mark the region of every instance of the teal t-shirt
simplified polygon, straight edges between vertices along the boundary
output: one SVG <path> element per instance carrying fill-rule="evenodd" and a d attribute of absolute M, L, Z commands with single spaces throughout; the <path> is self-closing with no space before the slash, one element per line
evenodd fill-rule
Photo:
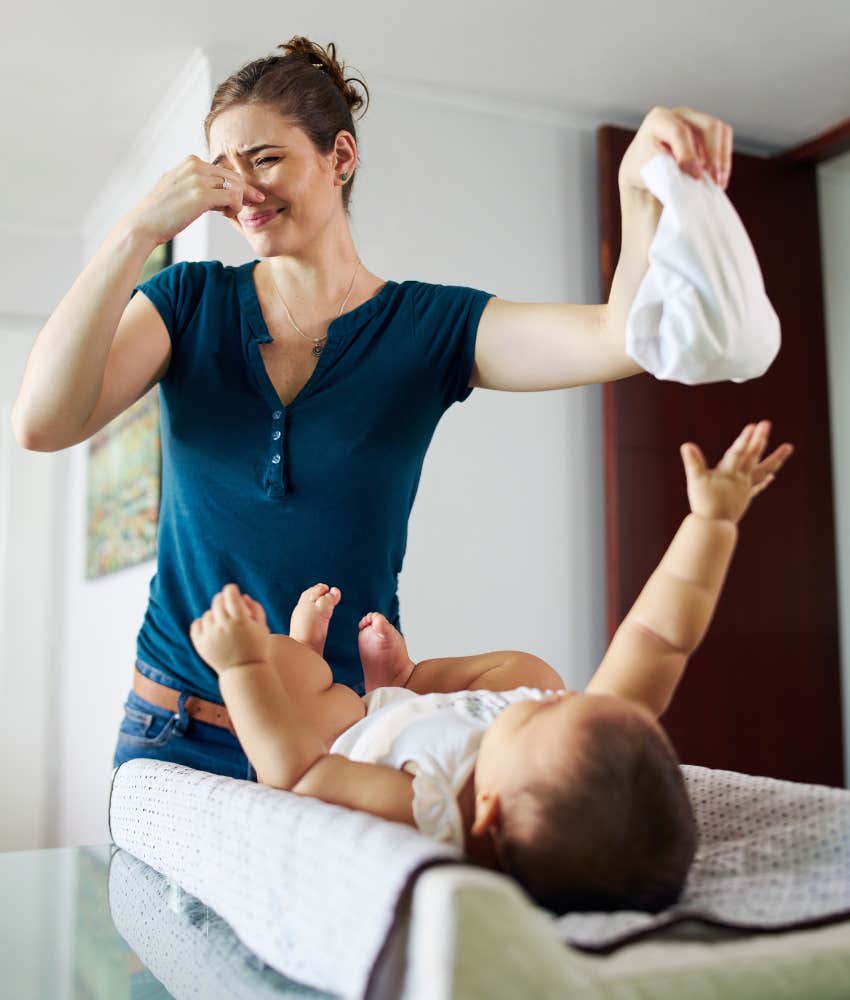
<path fill-rule="evenodd" d="M 400 629 L 397 583 L 406 547 L 407 527 L 426 451 L 438 422 L 448 407 L 468 398 L 478 320 L 492 293 L 460 286 L 390 281 L 371 299 L 331 322 L 325 346 L 309 381 L 288 406 L 283 406 L 265 369 L 258 345 L 271 341 L 252 279 L 257 260 L 235 268 L 206 261 L 175 263 L 138 286 L 157 308 L 171 337 L 172 357 L 160 385 L 162 478 L 156 571 L 151 581 L 148 605 L 137 641 L 137 657 L 201 697 L 221 702 L 216 675 L 196 654 L 188 636 L 190 622 L 207 610 L 214 594 L 231 581 L 264 605 L 271 632 L 287 634 L 291 612 L 301 592 L 318 581 L 341 588 L 342 598 L 331 621 L 324 653 L 336 680 L 363 691 L 356 625 L 367 611 L 380 611 Z"/>

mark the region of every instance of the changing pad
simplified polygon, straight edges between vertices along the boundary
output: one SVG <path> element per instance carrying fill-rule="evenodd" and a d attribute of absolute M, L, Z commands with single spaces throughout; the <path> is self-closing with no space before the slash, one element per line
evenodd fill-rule
<path fill-rule="evenodd" d="M 346 997 L 364 997 L 405 893 L 419 872 L 436 863 L 458 863 L 463 859 L 459 849 L 427 839 L 412 827 L 253 782 L 216 775 L 168 762 L 138 758 L 122 763 L 113 773 L 109 812 L 110 833 L 115 844 L 174 881 L 225 919 L 242 942 L 273 968 L 296 981 Z"/>
<path fill-rule="evenodd" d="M 123 763 L 113 774 L 109 829 L 115 843 L 176 882 L 223 917 L 247 947 L 274 968 L 297 981 L 346 996 L 365 997 L 397 915 L 420 873 L 431 865 L 462 862 L 458 849 L 429 840 L 415 829 L 302 796 L 161 761 L 138 759 Z M 682 768 L 700 828 L 701 844 L 681 901 L 657 915 L 635 912 L 569 914 L 550 920 L 562 942 L 600 953 L 674 923 L 689 920 L 744 930 L 786 930 L 835 921 L 850 915 L 850 791 L 690 766 Z"/>

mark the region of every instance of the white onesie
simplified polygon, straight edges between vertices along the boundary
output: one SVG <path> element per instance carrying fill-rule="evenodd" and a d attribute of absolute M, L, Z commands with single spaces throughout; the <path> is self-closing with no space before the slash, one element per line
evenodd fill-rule
<path fill-rule="evenodd" d="M 499 692 L 480 690 L 420 695 L 403 688 L 383 686 L 364 696 L 368 714 L 338 737 L 329 750 L 353 760 L 387 765 L 413 773 L 413 812 L 419 831 L 437 840 L 464 847 L 464 830 L 456 797 L 472 771 L 484 732 L 499 713 L 511 703 L 528 699 L 539 700 L 554 692 L 525 687 Z"/>

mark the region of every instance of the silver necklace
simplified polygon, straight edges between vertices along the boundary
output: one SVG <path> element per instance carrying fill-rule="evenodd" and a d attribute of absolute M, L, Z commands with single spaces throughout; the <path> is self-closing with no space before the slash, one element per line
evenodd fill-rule
<path fill-rule="evenodd" d="M 303 332 L 294 320 L 278 287 L 273 275 L 270 271 L 274 287 L 282 303 L 288 317 L 293 326 L 300 335 L 313 343 L 312 354 L 318 358 L 321 354 L 324 347 L 327 341 L 327 336 L 320 338 L 313 338 Z M 358 264 L 353 276 L 347 293 L 340 307 L 337 317 L 341 315 L 345 305 L 351 293 L 358 272 L 362 262 L 358 260 Z"/>

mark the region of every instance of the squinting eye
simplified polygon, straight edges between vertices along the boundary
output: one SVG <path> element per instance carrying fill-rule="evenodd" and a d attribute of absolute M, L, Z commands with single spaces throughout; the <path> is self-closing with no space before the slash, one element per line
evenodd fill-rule
<path fill-rule="evenodd" d="M 262 164 L 270 162 L 274 162 L 280 158 L 274 157 L 265 157 L 257 160 L 254 166 L 258 166 Z"/>

